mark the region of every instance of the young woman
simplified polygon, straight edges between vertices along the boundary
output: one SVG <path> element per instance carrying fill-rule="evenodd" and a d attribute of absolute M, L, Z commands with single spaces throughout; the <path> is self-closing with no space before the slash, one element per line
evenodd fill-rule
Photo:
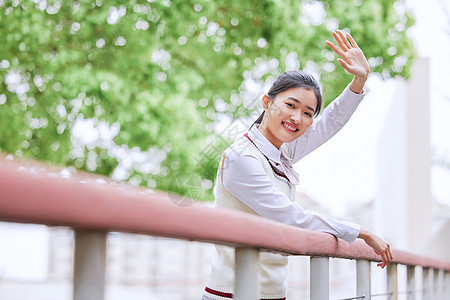
<path fill-rule="evenodd" d="M 341 57 L 339 61 L 343 68 L 355 76 L 340 96 L 327 107 L 317 121 L 313 122 L 313 118 L 318 115 L 322 103 L 321 90 L 316 80 L 310 75 L 302 72 L 294 71 L 281 74 L 274 83 L 267 95 L 262 96 L 263 113 L 244 136 L 239 139 L 224 152 L 218 170 L 215 188 L 216 207 L 225 207 L 260 215 L 267 218 L 298 227 L 326 232 L 351 243 L 357 238 L 362 238 L 383 260 L 377 265 L 383 268 L 393 259 L 389 244 L 367 229 L 358 225 L 302 209 L 295 201 L 295 187 L 298 183 L 298 176 L 291 166 L 328 140 L 343 127 L 364 97 L 363 88 L 369 73 L 369 66 L 363 53 L 349 33 L 345 35 L 339 31 L 332 33 L 337 45 L 327 41 L 328 46 Z M 212 262 L 212 271 L 203 295 L 202 300 L 229 299 L 233 297 L 234 287 L 234 249 L 217 245 L 215 255 Z M 287 292 L 286 278 L 288 269 L 288 258 L 279 254 L 260 253 L 260 299 L 285 299 Z"/>

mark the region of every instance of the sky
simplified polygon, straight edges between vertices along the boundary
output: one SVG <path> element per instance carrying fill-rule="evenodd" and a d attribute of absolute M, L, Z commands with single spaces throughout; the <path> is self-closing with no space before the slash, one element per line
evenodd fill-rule
<path fill-rule="evenodd" d="M 394 93 L 397 84 L 395 80 L 382 81 L 376 77 L 371 77 L 367 83 L 368 93 L 348 124 L 332 139 L 298 163 L 295 167 L 300 175 L 300 190 L 327 207 L 337 216 L 345 214 L 345 208 L 355 201 L 363 202 L 373 200 L 376 192 L 376 151 L 381 130 L 392 99 L 382 95 Z M 430 58 L 431 84 L 431 144 L 437 156 L 450 158 L 450 140 L 445 128 L 450 128 L 450 86 L 447 81 L 450 77 L 450 18 L 445 16 L 438 0 L 407 0 L 408 5 L 413 8 L 416 18 L 416 24 L 410 33 L 415 42 L 419 55 Z M 26 280 L 35 280 L 44 279 L 46 275 L 47 232 L 45 226 L 14 224 L 3 224 L 0 228 L 0 277 Z M 434 165 L 431 171 L 431 186 L 432 192 L 437 201 L 450 205 L 450 171 Z M 449 33 L 444 32 L 445 25 Z M 450 4 L 446 5 L 450 11 Z"/>

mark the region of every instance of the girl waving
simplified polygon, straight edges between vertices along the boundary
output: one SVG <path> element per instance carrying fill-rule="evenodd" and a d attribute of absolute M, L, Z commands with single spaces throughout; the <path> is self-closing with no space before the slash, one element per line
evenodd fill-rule
<path fill-rule="evenodd" d="M 337 45 L 327 40 L 327 45 L 342 58 L 337 59 L 345 70 L 354 75 L 353 79 L 340 95 L 318 116 L 322 103 L 322 96 L 318 82 L 309 74 L 298 71 L 285 72 L 278 77 L 267 94 L 262 97 L 263 112 L 250 128 L 247 133 L 226 149 L 220 161 L 214 190 L 216 206 L 229 208 L 255 214 L 293 226 L 329 233 L 350 243 L 360 237 L 381 256 L 382 260 L 378 265 L 383 268 L 393 259 L 389 244 L 367 229 L 355 224 L 303 209 L 295 202 L 295 194 L 298 177 L 292 166 L 306 155 L 327 141 L 344 126 L 364 97 L 363 89 L 370 70 L 368 63 L 362 51 L 349 33 L 332 32 Z M 201 300 L 222 299 L 229 299 L 233 297 L 234 289 L 234 249 L 217 244 L 212 263 L 212 272 Z M 288 268 L 288 257 L 279 254 L 260 252 L 260 299 L 285 299 L 287 292 L 286 280 Z"/>

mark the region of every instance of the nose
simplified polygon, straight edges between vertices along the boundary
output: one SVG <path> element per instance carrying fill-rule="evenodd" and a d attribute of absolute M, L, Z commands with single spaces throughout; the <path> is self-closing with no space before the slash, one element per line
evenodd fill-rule
<path fill-rule="evenodd" d="M 290 117 L 291 122 L 295 125 L 297 125 L 301 123 L 301 112 L 297 111 L 295 112 L 293 112 Z"/>

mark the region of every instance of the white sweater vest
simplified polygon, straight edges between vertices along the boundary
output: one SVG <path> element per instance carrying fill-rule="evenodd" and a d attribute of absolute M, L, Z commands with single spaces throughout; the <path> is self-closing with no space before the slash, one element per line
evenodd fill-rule
<path fill-rule="evenodd" d="M 219 165 L 214 190 L 216 207 L 222 207 L 234 209 L 252 214 L 257 213 L 244 204 L 232 194 L 224 188 L 222 175 L 226 166 L 230 151 L 236 151 L 241 155 L 247 153 L 258 158 L 267 174 L 281 192 L 285 193 L 291 201 L 295 201 L 295 185 L 291 185 L 286 179 L 275 174 L 266 158 L 246 137 L 242 137 L 225 150 Z M 286 297 L 287 291 L 286 279 L 288 270 L 288 256 L 273 253 L 261 252 L 260 255 L 260 299 L 274 299 Z M 212 265 L 212 271 L 207 286 L 211 289 L 225 293 L 234 293 L 234 248 L 219 245 L 215 245 L 216 251 L 213 256 Z M 219 296 L 215 296 L 208 293 L 206 299 L 226 299 Z M 281 150 L 287 154 L 287 149 L 282 146 Z"/>

